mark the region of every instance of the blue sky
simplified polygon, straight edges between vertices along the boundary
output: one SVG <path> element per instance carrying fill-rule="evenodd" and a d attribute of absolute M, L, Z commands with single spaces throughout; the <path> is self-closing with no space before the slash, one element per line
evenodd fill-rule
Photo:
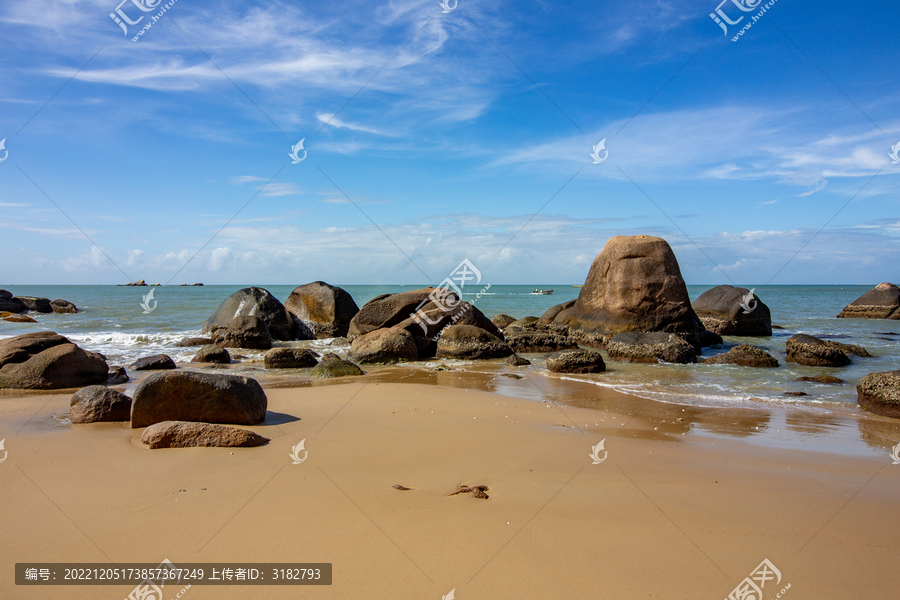
<path fill-rule="evenodd" d="M 900 5 L 888 3 L 778 1 L 734 43 L 730 38 L 760 9 L 742 13 L 731 0 L 720 6 L 729 19 L 745 18 L 725 35 L 710 17 L 718 2 L 491 2 L 463 0 L 448 14 L 436 2 L 256 2 L 179 0 L 134 43 L 130 38 L 164 5 L 144 13 L 130 0 L 120 9 L 133 20 L 148 15 L 125 35 L 110 17 L 117 0 L 30 0 L 0 6 L 0 33 L 6 50 L 0 58 L 0 136 L 9 154 L 0 165 L 0 237 L 4 250 L 0 284 L 114 284 L 139 279 L 162 283 L 299 284 L 319 279 L 335 283 L 439 283 L 466 257 L 493 283 L 580 283 L 609 236 L 642 233 L 663 236 L 673 246 L 688 284 L 898 283 L 899 167 L 888 155 L 900 140 L 900 71 L 895 67 Z M 287 154 L 302 137 L 308 156 L 296 165 Z M 596 165 L 588 153 L 604 137 L 608 158 Z"/>

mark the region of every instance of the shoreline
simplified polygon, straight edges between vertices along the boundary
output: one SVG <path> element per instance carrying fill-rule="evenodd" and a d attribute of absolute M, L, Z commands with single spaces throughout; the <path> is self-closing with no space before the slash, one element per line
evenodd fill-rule
<path fill-rule="evenodd" d="M 819 416 L 785 407 L 763 411 L 703 409 L 659 403 L 554 378 L 536 382 L 464 371 L 417 372 L 413 369 L 300 387 L 265 386 L 270 409 L 264 424 L 246 427 L 272 439 L 260 448 L 192 448 L 149 451 L 136 431 L 121 423 L 66 424 L 67 392 L 3 398 L 0 410 L 10 458 L 0 466 L 0 481 L 10 492 L 0 530 L 11 543 L 0 547 L 2 562 L 146 562 L 333 562 L 334 585 L 303 591 L 311 597 L 340 598 L 365 595 L 439 598 L 454 588 L 458 598 L 589 597 L 724 597 L 766 557 L 780 569 L 793 597 L 881 597 L 900 582 L 889 556 L 900 520 L 894 506 L 899 473 L 878 445 L 898 428 L 881 417 Z M 6 577 L 0 584 L 2 596 L 24 598 L 126 597 L 131 587 L 14 588 Z M 192 586 L 191 598 L 245 598 L 259 588 Z M 487 485 L 488 500 L 450 494 L 460 485 Z M 299 592 L 289 587 L 266 587 L 265 598 L 293 598 Z M 310 459 L 292 466 L 290 449 L 303 439 Z M 601 439 L 609 457 L 595 466 L 588 454 Z M 543 394 L 567 399 L 564 405 L 534 401 Z"/>

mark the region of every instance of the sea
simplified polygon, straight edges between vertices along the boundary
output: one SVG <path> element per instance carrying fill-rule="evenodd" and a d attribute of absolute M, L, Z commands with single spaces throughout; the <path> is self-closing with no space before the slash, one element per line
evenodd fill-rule
<path fill-rule="evenodd" d="M 607 360 L 607 373 L 565 376 L 657 401 L 709 407 L 762 407 L 768 405 L 797 405 L 839 408 L 856 404 L 856 383 L 869 372 L 900 369 L 900 321 L 835 318 L 841 309 L 873 286 L 833 285 L 827 286 L 756 286 L 753 293 L 771 309 L 773 325 L 781 326 L 769 337 L 726 337 L 724 348 L 704 348 L 704 357 L 714 356 L 741 342 L 764 348 L 780 361 L 779 369 L 760 369 L 727 365 L 628 364 Z M 18 295 L 65 299 L 78 305 L 79 314 L 32 314 L 38 324 L 0 322 L 0 339 L 29 332 L 50 330 L 64 335 L 85 349 L 105 354 L 110 364 L 126 365 L 143 356 L 166 352 L 179 364 L 189 362 L 197 348 L 179 348 L 175 344 L 184 338 L 198 336 L 205 321 L 229 295 L 245 286 L 231 285 L 140 287 L 86 285 L 68 286 L 0 285 Z M 541 316 L 548 307 L 576 298 L 581 289 L 570 284 L 535 284 L 531 285 L 493 285 L 475 301 L 476 290 L 463 295 L 489 317 L 502 313 L 516 317 Z M 863 346 L 872 358 L 851 357 L 853 364 L 842 368 L 807 367 L 785 362 L 785 341 L 797 332 Z M 378 295 L 416 289 L 419 285 L 341 285 L 360 306 Z M 349 346 L 328 339 L 302 342 L 280 343 L 346 354 Z M 534 363 L 517 373 L 552 377 L 544 368 L 543 355 L 524 355 Z M 431 360 L 420 364 L 426 369 L 445 367 L 464 370 L 469 366 L 463 361 Z M 838 385 L 796 381 L 800 376 L 833 375 L 846 381 Z M 260 285 L 284 302 L 295 286 Z M 692 300 L 713 286 L 692 285 L 687 287 Z M 248 363 L 260 360 L 261 351 L 240 351 Z M 144 297 L 153 290 L 153 299 L 144 305 L 155 308 L 147 313 L 143 307 Z M 533 295 L 534 289 L 553 290 L 551 295 Z M 788 396 L 787 392 L 805 392 L 806 396 Z"/>

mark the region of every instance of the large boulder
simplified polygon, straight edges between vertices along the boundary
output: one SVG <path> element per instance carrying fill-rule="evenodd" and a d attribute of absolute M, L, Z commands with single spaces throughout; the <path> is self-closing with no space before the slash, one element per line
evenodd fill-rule
<path fill-rule="evenodd" d="M 192 363 L 203 363 L 226 364 L 230 364 L 231 360 L 230 354 L 225 348 L 212 344 L 201 346 L 196 355 L 191 360 Z"/>
<path fill-rule="evenodd" d="M 69 413 L 71 423 L 76 424 L 99 422 L 121 422 L 130 420 L 130 416 L 132 400 L 124 394 L 101 385 L 92 385 L 79 390 L 71 397 Z"/>
<path fill-rule="evenodd" d="M 319 339 L 347 336 L 351 319 L 359 312 L 359 308 L 349 293 L 342 288 L 333 286 L 321 281 L 317 281 L 294 288 L 284 305 L 289 312 L 310 327 Z"/>
<path fill-rule="evenodd" d="M 278 299 L 265 289 L 256 287 L 242 289 L 234 293 L 225 300 L 221 304 L 206 322 L 201 333 L 209 333 L 216 327 L 228 327 L 236 317 L 247 316 L 257 317 L 264 321 L 272 338 L 278 340 L 314 339 L 312 332 L 308 327 L 301 328 L 293 317 L 281 303 Z"/>
<path fill-rule="evenodd" d="M 769 308 L 748 289 L 729 285 L 719 285 L 705 292 L 691 304 L 706 329 L 720 335 L 745 336 L 772 336 L 771 314 Z"/>
<path fill-rule="evenodd" d="M 786 361 L 808 366 L 841 367 L 850 364 L 850 357 L 835 343 L 829 343 L 816 337 L 804 334 L 798 334 L 789 338 L 786 343 L 787 355 Z"/>
<path fill-rule="evenodd" d="M 64 337 L 53 332 L 46 331 L 27 334 L 0 340 L 0 388 L 25 389 L 40 389 L 44 390 L 79 387 L 107 382 L 108 366 L 104 357 L 96 353 L 85 351 Z"/>
<path fill-rule="evenodd" d="M 131 364 L 130 368 L 137 371 L 146 370 L 171 370 L 177 368 L 173 359 L 169 356 L 165 354 L 159 354 L 140 358 Z"/>
<path fill-rule="evenodd" d="M 895 418 L 900 418 L 900 370 L 871 373 L 864 377 L 857 386 L 858 404 L 862 409 L 880 415 Z"/>
<path fill-rule="evenodd" d="M 266 353 L 264 359 L 264 365 L 266 369 L 277 368 L 307 368 L 316 366 L 318 354 L 311 350 L 306 348 L 292 348 L 280 347 L 278 348 L 273 348 Z"/>
<path fill-rule="evenodd" d="M 49 298 L 24 296 L 17 296 L 12 298 L 13 300 L 17 300 L 26 306 L 27 310 L 42 313 L 52 313 L 53 311 Z"/>
<path fill-rule="evenodd" d="M 396 294 L 387 294 L 374 298 L 364 305 L 351 321 L 348 334 L 350 338 L 383 328 L 398 327 L 407 330 L 416 337 L 429 338 L 436 338 L 444 328 L 452 324 L 465 324 L 477 326 L 499 337 L 503 334 L 480 310 L 470 303 L 461 301 L 453 292 L 447 292 L 439 288 L 430 287 Z"/>
<path fill-rule="evenodd" d="M 763 350 L 753 346 L 742 344 L 732 348 L 726 353 L 700 361 L 707 364 L 733 364 L 743 366 L 763 368 L 774 368 L 779 366 L 778 360 Z"/>
<path fill-rule="evenodd" d="M 418 359 L 418 350 L 413 335 L 404 329 L 394 327 L 385 329 L 378 329 L 356 337 L 351 344 L 349 355 L 351 361 L 359 363 L 395 363 L 401 361 L 413 361 Z"/>
<path fill-rule="evenodd" d="M 599 353 L 586 350 L 570 350 L 552 354 L 547 358 L 546 365 L 549 371 L 557 373 L 598 373 L 606 371 L 606 367 L 602 357 Z"/>
<path fill-rule="evenodd" d="M 541 322 L 549 324 L 554 322 L 558 315 L 565 310 L 573 308 L 578 299 L 574 299 L 561 304 L 554 305 L 545 311 L 541 318 Z"/>
<path fill-rule="evenodd" d="M 660 332 L 677 333 L 694 342 L 702 326 L 691 305 L 686 286 L 673 251 L 664 239 L 643 235 L 631 236 L 618 236 L 611 238 L 593 262 L 579 297 L 571 308 L 562 310 L 554 319 L 555 323 L 609 336 L 626 332 Z"/>
<path fill-rule="evenodd" d="M 147 427 L 142 434 L 141 439 L 143 443 L 149 445 L 150 449 L 167 448 L 198 447 L 256 447 L 267 443 L 271 440 L 252 431 L 230 426 L 205 423 L 178 421 L 165 421 Z"/>
<path fill-rule="evenodd" d="M 267 350 L 272 347 L 272 336 L 265 321 L 259 317 L 242 315 L 234 318 L 225 329 L 217 328 L 212 331 L 215 344 L 228 348 L 262 349 Z"/>
<path fill-rule="evenodd" d="M 267 407 L 267 398 L 262 388 L 256 380 L 241 376 L 180 371 L 154 373 L 140 383 L 134 391 L 131 415 L 131 428 L 138 428 L 168 420 L 252 425 L 262 422 L 265 418 Z"/>
<path fill-rule="evenodd" d="M 0 289 L 0 312 L 21 313 L 26 312 L 29 308 L 19 300 L 13 297 L 12 293 L 6 290 Z"/>
<path fill-rule="evenodd" d="M 59 299 L 55 299 L 50 302 L 51 309 L 55 313 L 77 313 L 79 312 L 76 306 L 71 302 L 65 300 Z"/>
<path fill-rule="evenodd" d="M 610 359 L 616 361 L 646 363 L 666 362 L 683 364 L 696 362 L 696 352 L 694 347 L 683 338 L 677 335 L 663 332 L 627 332 L 614 335 L 607 344 L 607 352 Z"/>
<path fill-rule="evenodd" d="M 503 339 L 473 325 L 458 324 L 450 326 L 442 332 L 437 344 L 436 358 L 444 358 L 468 360 L 502 358 L 514 353 Z"/>
<path fill-rule="evenodd" d="M 845 307 L 838 316 L 838 318 L 866 318 L 900 320 L 900 287 L 891 283 L 883 282 L 861 296 Z"/>

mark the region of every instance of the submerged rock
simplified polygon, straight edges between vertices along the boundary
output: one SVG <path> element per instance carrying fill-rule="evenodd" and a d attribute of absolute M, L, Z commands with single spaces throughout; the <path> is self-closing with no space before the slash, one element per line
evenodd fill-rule
<path fill-rule="evenodd" d="M 357 365 L 351 362 L 332 355 L 334 358 L 326 359 L 324 356 L 322 361 L 312 369 L 310 375 L 319 378 L 327 378 L 364 375 L 362 369 Z"/>
<path fill-rule="evenodd" d="M 809 366 L 841 367 L 850 364 L 850 359 L 844 351 L 834 343 L 828 343 L 816 337 L 804 334 L 797 334 L 788 339 L 786 343 L 787 351 L 786 361 Z"/>
<path fill-rule="evenodd" d="M 500 338 L 480 328 L 470 325 L 452 325 L 443 331 L 438 341 L 436 354 L 437 358 L 446 358 L 467 360 L 500 358 L 508 356 L 513 353 L 507 343 Z"/>
<path fill-rule="evenodd" d="M 602 357 L 599 353 L 586 350 L 570 350 L 553 354 L 547 358 L 546 364 L 549 371 L 557 373 L 598 373 L 606 371 L 606 367 Z"/>
<path fill-rule="evenodd" d="M 140 358 L 130 365 L 132 369 L 137 371 L 146 370 L 169 370 L 177 368 L 173 359 L 164 353 L 156 355 Z"/>
<path fill-rule="evenodd" d="M 779 366 L 778 360 L 763 350 L 759 348 L 749 345 L 742 344 L 734 347 L 724 354 L 703 360 L 702 362 L 708 364 L 733 364 L 742 366 L 762 368 L 774 368 Z"/>
<path fill-rule="evenodd" d="M 618 334 L 612 337 L 607 344 L 607 352 L 610 359 L 615 361 L 655 363 L 659 361 L 684 364 L 696 362 L 696 352 L 693 346 L 684 339 L 677 335 L 663 332 L 627 332 Z"/>

